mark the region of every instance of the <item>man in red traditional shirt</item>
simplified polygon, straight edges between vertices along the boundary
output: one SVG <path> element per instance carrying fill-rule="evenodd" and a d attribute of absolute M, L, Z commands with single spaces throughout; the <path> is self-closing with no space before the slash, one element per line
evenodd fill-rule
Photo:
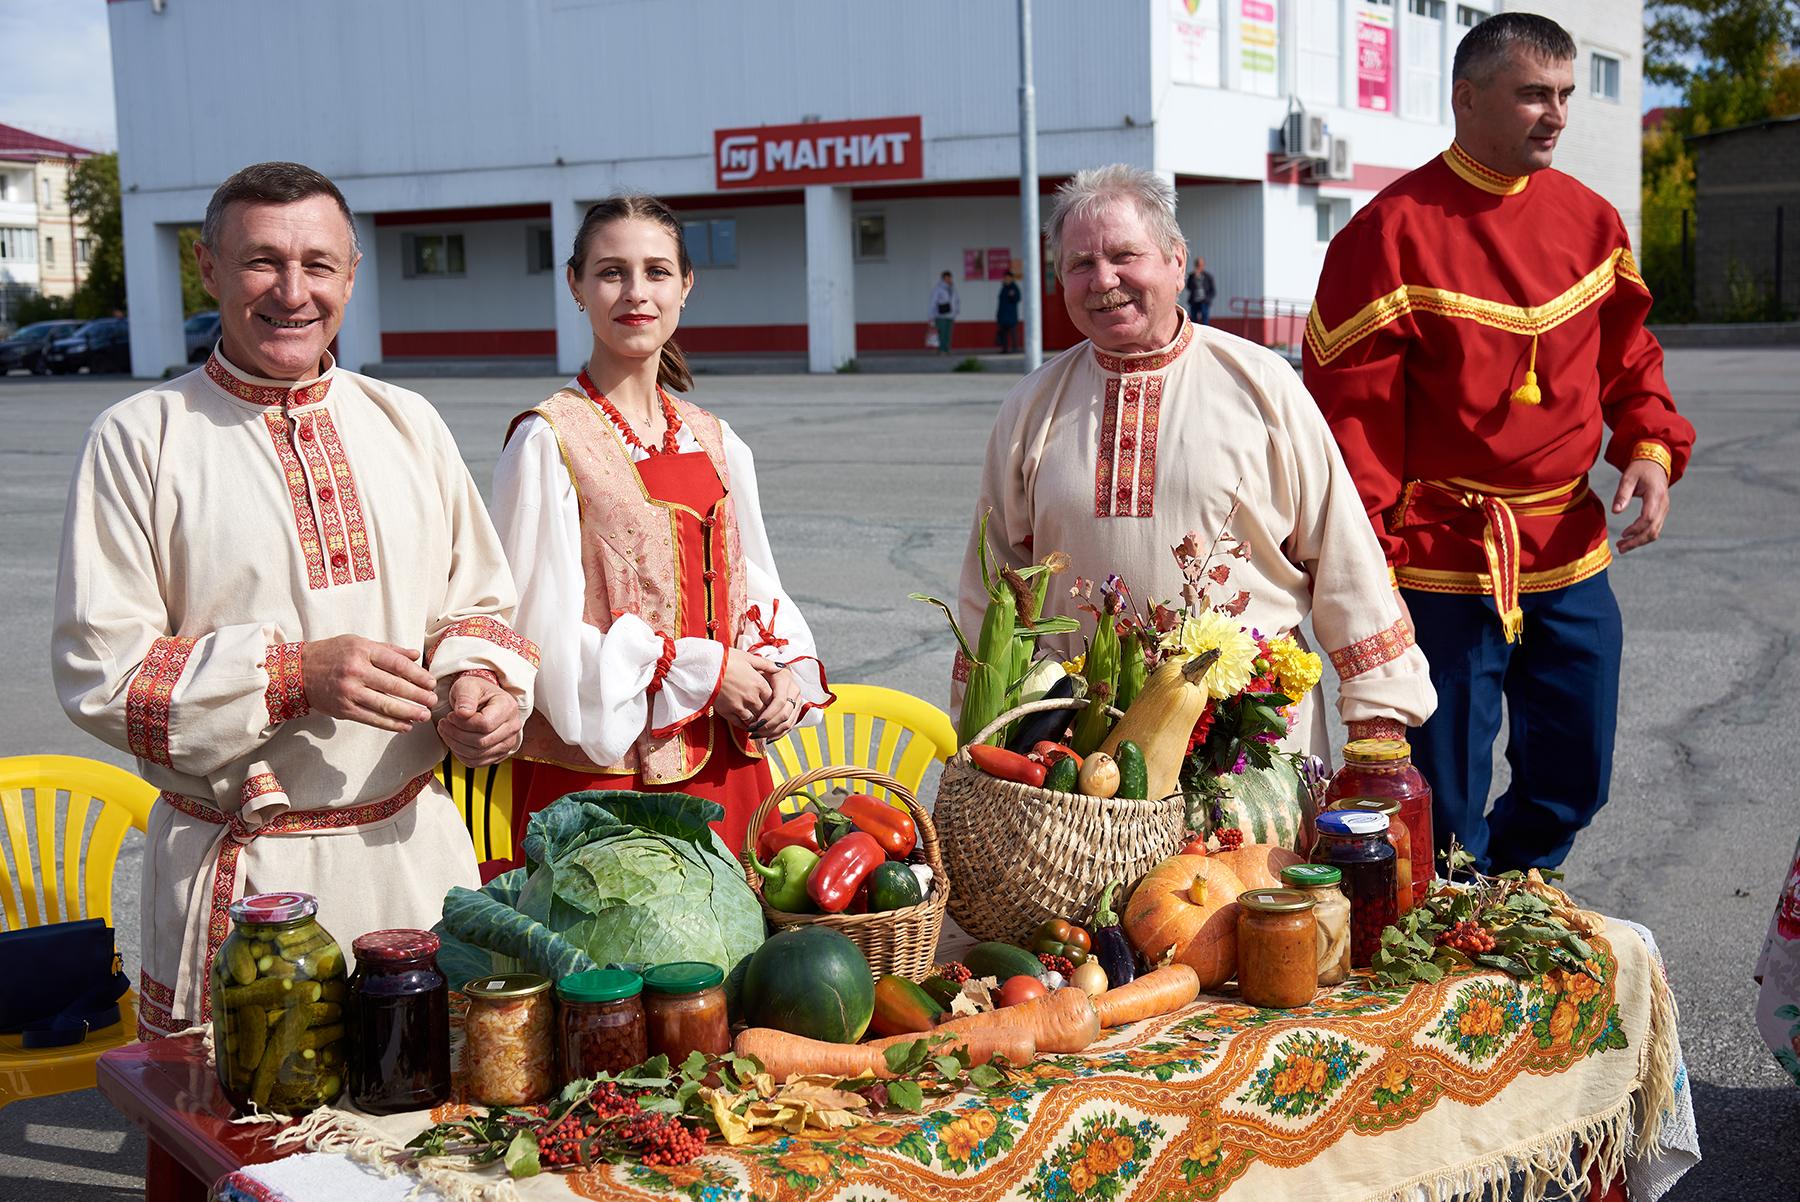
<path fill-rule="evenodd" d="M 1623 629 L 1605 571 L 1610 562 L 1604 505 L 1586 483 L 1609 426 L 1605 458 L 1624 473 L 1611 505 L 1618 514 L 1637 497 L 1642 509 L 1619 540 L 1622 553 L 1656 540 L 1669 511 L 1668 490 L 1687 462 L 1694 434 L 1670 401 L 1657 340 L 1642 327 L 1651 302 L 1617 212 L 1595 193 L 1550 166 L 1573 89 L 1574 42 L 1556 22 L 1530 13 L 1505 13 L 1476 25 L 1459 45 L 1452 74 L 1456 140 L 1445 153 L 1387 188 L 1354 217 L 1330 246 L 1305 340 L 1305 380 L 1329 421 L 1380 539 L 1431 668 L 1439 709 L 1413 736 L 1415 758 L 1433 787 L 1435 838 L 1441 849 L 1453 834 L 1485 870 L 1556 866 L 1608 797 Z M 1486 814 L 1503 696 L 1509 720 L 1510 785 Z"/>

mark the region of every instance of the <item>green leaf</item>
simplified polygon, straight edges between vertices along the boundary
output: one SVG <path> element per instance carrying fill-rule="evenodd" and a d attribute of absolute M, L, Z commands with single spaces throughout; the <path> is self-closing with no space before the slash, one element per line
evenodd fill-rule
<path fill-rule="evenodd" d="M 535 1176 L 540 1172 L 537 1137 L 531 1130 L 520 1130 L 513 1137 L 504 1154 L 504 1166 L 510 1177 L 519 1178 Z"/>
<path fill-rule="evenodd" d="M 1507 973 L 1515 977 L 1528 977 L 1533 975 L 1526 964 L 1512 957 L 1491 953 L 1482 953 L 1472 958 L 1475 964 Z"/>
<path fill-rule="evenodd" d="M 689 1080 L 702 1078 L 708 1074 L 708 1059 L 705 1054 L 695 1049 L 683 1061 L 681 1067 L 681 1074 L 683 1078 Z"/>
<path fill-rule="evenodd" d="M 975 1065 L 968 1069 L 968 1079 L 971 1084 L 978 1088 L 985 1090 L 990 1090 L 1005 1083 L 1005 1075 L 990 1064 Z"/>
<path fill-rule="evenodd" d="M 903 1074 L 908 1071 L 908 1062 L 915 1052 L 923 1053 L 925 1049 L 925 1040 L 920 1040 L 891 1045 L 884 1050 L 884 1061 L 889 1072 L 896 1074 Z"/>
<path fill-rule="evenodd" d="M 1418 979 L 1427 983 L 1433 983 L 1442 979 L 1446 971 L 1431 961 L 1422 961 L 1413 965 L 1413 975 Z"/>
<path fill-rule="evenodd" d="M 923 1093 L 918 1083 L 910 1080 L 898 1079 L 887 1082 L 887 1092 L 889 1103 L 900 1109 L 913 1113 L 921 1113 L 924 1107 Z"/>
<path fill-rule="evenodd" d="M 964 1066 L 955 1056 L 938 1056 L 932 1062 L 942 1076 L 953 1081 L 959 1079 L 963 1073 Z"/>

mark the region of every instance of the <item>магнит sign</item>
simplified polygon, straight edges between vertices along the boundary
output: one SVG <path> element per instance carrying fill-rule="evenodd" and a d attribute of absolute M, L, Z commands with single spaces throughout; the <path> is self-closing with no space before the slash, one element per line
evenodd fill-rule
<path fill-rule="evenodd" d="M 849 183 L 869 181 L 918 179 L 923 177 L 921 117 L 909 116 L 715 131 L 715 182 L 719 189 Z"/>

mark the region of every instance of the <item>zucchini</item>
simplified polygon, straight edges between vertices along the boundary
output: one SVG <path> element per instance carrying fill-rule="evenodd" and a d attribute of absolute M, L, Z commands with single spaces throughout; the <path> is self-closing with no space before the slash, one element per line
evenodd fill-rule
<path fill-rule="evenodd" d="M 1043 786 L 1046 790 L 1069 793 L 1074 792 L 1077 786 L 1079 769 L 1074 758 L 1070 756 L 1065 756 L 1056 761 L 1049 770 Z"/>
<path fill-rule="evenodd" d="M 1035 954 L 1023 948 L 999 942 L 983 942 L 975 945 L 962 958 L 962 962 L 967 966 L 974 977 L 992 977 L 1003 983 L 1011 977 L 1023 975 L 1043 979 L 1045 969 Z"/>
<path fill-rule="evenodd" d="M 1148 773 L 1144 753 L 1136 743 L 1130 740 L 1122 740 L 1115 750 L 1115 758 L 1119 767 L 1120 781 L 1117 796 L 1127 798 L 1148 798 Z"/>

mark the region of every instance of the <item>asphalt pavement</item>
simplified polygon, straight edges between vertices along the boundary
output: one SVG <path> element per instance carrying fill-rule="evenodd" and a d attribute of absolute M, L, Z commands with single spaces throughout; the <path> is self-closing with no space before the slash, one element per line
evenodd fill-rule
<path fill-rule="evenodd" d="M 1645 923 L 1655 934 L 1670 967 L 1706 1160 L 1668 1196 L 1678 1201 L 1800 1198 L 1800 1093 L 1774 1063 L 1754 1029 L 1752 966 L 1800 828 L 1800 624 L 1794 602 L 1800 577 L 1794 509 L 1800 494 L 1800 350 L 1688 350 L 1671 352 L 1667 369 L 1680 405 L 1698 427 L 1700 443 L 1661 543 L 1626 556 L 1611 570 L 1627 633 L 1613 802 L 1579 841 L 1567 866 L 1570 889 L 1590 907 Z M 1015 373 L 806 376 L 702 375 L 692 399 L 725 417 L 755 452 L 764 513 L 783 581 L 808 616 L 833 680 L 881 683 L 944 703 L 951 643 L 939 613 L 906 599 L 908 592 L 954 593 L 990 421 Z M 0 587 L 14 658 L 0 701 L 0 755 L 53 751 L 130 763 L 68 723 L 52 692 L 47 654 L 62 514 L 75 455 L 94 416 L 139 386 L 123 378 L 36 379 L 13 375 L 0 381 Z M 55 1202 L 139 1195 L 145 1142 L 95 1090 L 15 1104 L 0 1112 L 0 1198 Z M 406 379 L 442 411 L 485 493 L 508 419 L 548 395 L 558 379 Z M 133 835 L 120 862 L 114 890 L 119 941 L 135 980 L 140 850 Z M 1602 464 L 1594 488 L 1609 497 L 1617 475 Z"/>

